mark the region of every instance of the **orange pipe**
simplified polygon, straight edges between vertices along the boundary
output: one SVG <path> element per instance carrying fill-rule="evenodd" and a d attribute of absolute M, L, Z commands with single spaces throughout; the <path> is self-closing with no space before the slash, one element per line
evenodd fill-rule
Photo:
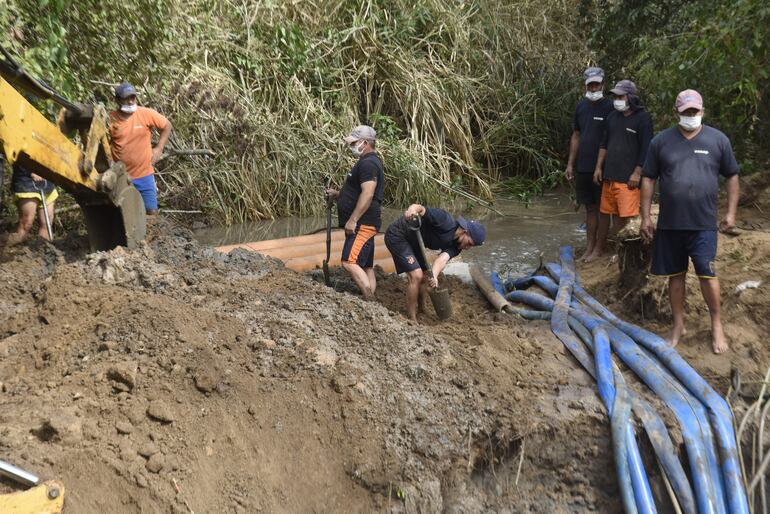
<path fill-rule="evenodd" d="M 223 246 L 217 247 L 216 250 L 223 253 L 227 253 L 237 248 L 253 251 L 282 260 L 287 268 L 300 272 L 321 268 L 326 255 L 326 232 L 316 234 Z M 384 243 L 384 235 L 380 233 L 375 236 L 375 242 L 374 265 L 382 267 L 384 272 L 391 273 L 395 271 L 395 266 L 391 256 Z M 333 230 L 332 235 L 331 251 L 329 267 L 341 266 L 341 253 L 345 239 L 343 230 Z M 427 257 L 430 262 L 434 261 L 437 255 L 430 251 Z"/>

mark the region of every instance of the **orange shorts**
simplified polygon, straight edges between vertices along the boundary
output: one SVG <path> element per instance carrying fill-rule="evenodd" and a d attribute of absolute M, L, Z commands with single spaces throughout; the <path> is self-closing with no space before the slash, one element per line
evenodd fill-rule
<path fill-rule="evenodd" d="M 612 214 L 624 218 L 638 216 L 640 209 L 640 188 L 631 190 L 626 183 L 608 180 L 603 182 L 601 195 L 600 208 L 600 212 L 604 214 Z"/>

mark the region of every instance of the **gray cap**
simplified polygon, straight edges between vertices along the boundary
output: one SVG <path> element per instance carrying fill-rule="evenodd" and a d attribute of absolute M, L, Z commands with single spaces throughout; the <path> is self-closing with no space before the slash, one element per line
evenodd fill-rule
<path fill-rule="evenodd" d="M 633 95 L 637 95 L 637 88 L 635 84 L 630 80 L 620 80 L 610 92 L 616 95 L 626 95 L 630 94 Z"/>
<path fill-rule="evenodd" d="M 588 67 L 584 72 L 584 79 L 586 85 L 593 82 L 603 82 L 605 74 L 604 75 L 604 70 L 598 67 Z"/>
<path fill-rule="evenodd" d="M 363 140 L 370 141 L 372 142 L 376 140 L 376 131 L 372 127 L 365 125 L 359 125 L 352 130 L 349 136 L 347 136 L 343 139 L 347 142 L 346 143 L 350 144 L 356 141 Z"/>
<path fill-rule="evenodd" d="M 115 96 L 120 99 L 125 99 L 131 96 L 136 96 L 137 94 L 136 90 L 133 85 L 127 82 L 120 83 L 115 89 Z"/>

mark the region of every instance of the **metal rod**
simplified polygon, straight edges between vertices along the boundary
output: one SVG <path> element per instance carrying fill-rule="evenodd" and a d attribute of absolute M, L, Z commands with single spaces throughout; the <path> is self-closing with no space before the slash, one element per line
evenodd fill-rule
<path fill-rule="evenodd" d="M 3 476 L 15 481 L 23 485 L 31 487 L 38 485 L 40 481 L 39 477 L 7 462 L 0 459 L 0 476 Z"/>
<path fill-rule="evenodd" d="M 45 223 L 46 223 L 46 227 L 48 232 L 49 240 L 53 241 L 53 235 L 52 228 L 47 208 L 46 196 L 45 191 L 45 185 L 39 189 L 35 186 L 38 190 L 40 194 Z"/>

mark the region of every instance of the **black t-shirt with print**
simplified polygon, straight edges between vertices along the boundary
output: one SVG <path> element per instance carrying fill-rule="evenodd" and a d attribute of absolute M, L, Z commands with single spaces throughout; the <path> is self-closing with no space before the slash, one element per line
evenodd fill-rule
<path fill-rule="evenodd" d="M 579 131 L 579 140 L 575 163 L 575 172 L 580 173 L 594 173 L 599 149 L 603 134 L 606 117 L 614 110 L 612 101 L 606 97 L 595 102 L 584 98 L 576 107 L 573 120 L 573 130 Z"/>
<path fill-rule="evenodd" d="M 628 116 L 617 110 L 609 114 L 605 123 L 605 130 L 601 147 L 607 150 L 604 162 L 602 176 L 603 180 L 610 180 L 618 182 L 627 183 L 635 167 L 644 165 L 649 144 L 653 136 L 653 126 L 651 116 L 643 109 L 636 109 Z"/>
<path fill-rule="evenodd" d="M 719 176 L 731 177 L 740 171 L 728 137 L 716 128 L 704 125 L 696 136 L 688 141 L 677 127 L 671 127 L 661 132 L 652 140 L 642 174 L 646 177 L 659 180 L 660 209 L 657 228 L 666 230 L 717 230 L 717 203 Z"/>

